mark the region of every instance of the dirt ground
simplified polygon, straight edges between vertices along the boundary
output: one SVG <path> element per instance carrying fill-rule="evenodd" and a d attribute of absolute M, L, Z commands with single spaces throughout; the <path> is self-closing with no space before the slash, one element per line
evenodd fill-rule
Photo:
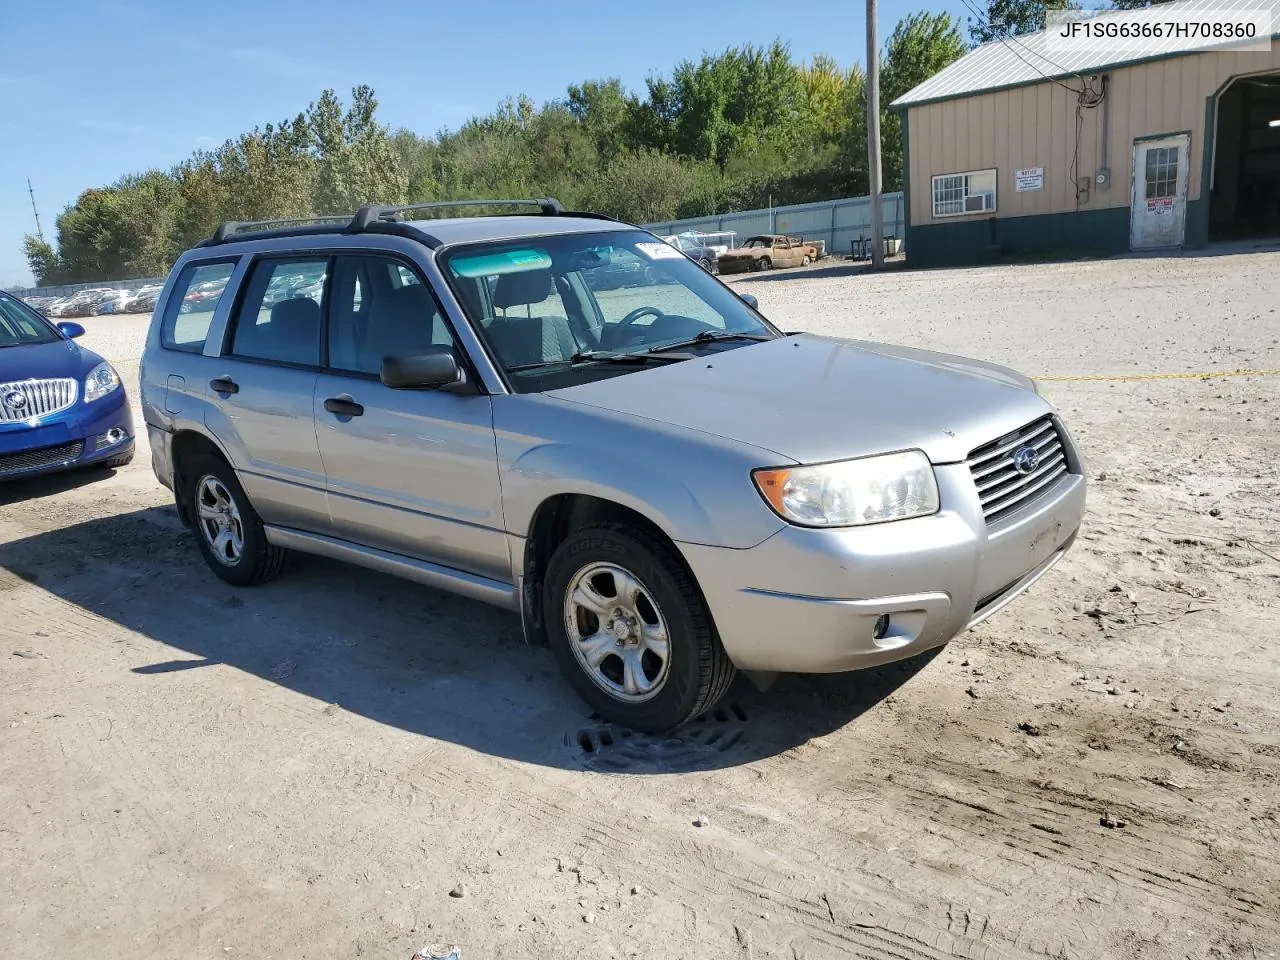
<path fill-rule="evenodd" d="M 1068 560 L 1017 603 L 926 661 L 831 678 L 783 677 L 767 695 L 740 684 L 720 712 L 667 741 L 609 731 L 587 716 L 542 649 L 525 648 L 514 615 L 328 561 L 303 559 L 271 586 L 235 591 L 208 573 L 142 453 L 129 469 L 0 487 L 0 955 L 16 960 L 91 954 L 111 958 L 398 958 L 429 942 L 457 943 L 465 957 L 785 958 L 1264 958 L 1280 950 L 1280 376 L 1044 382 L 1084 449 L 1092 482 L 1087 526 Z M 875 274 L 840 264 L 736 279 L 782 327 L 866 337 L 983 356 L 1037 375 L 1146 374 L 1280 368 L 1280 253 Z M 118 363 L 136 397 L 137 358 L 147 318 L 92 318 L 85 342 Z"/>

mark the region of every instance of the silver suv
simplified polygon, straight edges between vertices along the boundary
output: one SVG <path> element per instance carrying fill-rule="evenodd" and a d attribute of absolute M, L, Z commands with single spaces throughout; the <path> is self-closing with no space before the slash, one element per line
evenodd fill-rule
<path fill-rule="evenodd" d="M 1059 417 L 1026 377 L 984 362 L 860 341 L 781 332 L 733 290 L 662 240 L 638 228 L 543 201 L 491 201 L 526 213 L 414 220 L 430 206 L 365 208 L 339 222 L 226 224 L 176 263 L 161 295 L 141 364 L 141 394 L 155 468 L 215 574 L 245 586 L 274 578 L 292 549 L 337 558 L 519 611 L 527 638 L 548 641 L 570 684 L 601 716 L 641 730 L 669 730 L 715 705 L 739 669 L 764 686 L 776 672 L 838 672 L 884 664 L 939 646 L 1009 603 L 1063 557 L 1083 520 L 1085 483 L 1079 455 Z"/>

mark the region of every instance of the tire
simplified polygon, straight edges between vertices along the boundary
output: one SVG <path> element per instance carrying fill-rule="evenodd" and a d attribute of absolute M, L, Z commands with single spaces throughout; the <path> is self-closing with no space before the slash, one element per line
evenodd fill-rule
<path fill-rule="evenodd" d="M 572 533 L 551 556 L 543 586 L 544 619 L 553 652 L 569 684 L 603 719 L 644 732 L 660 733 L 672 730 L 714 706 L 725 694 L 737 673 L 723 648 L 697 584 L 671 547 L 647 532 L 620 524 L 601 524 L 582 528 Z M 644 622 L 623 616 L 620 628 L 631 634 L 624 642 L 608 629 L 619 621 L 596 615 L 570 597 L 582 596 L 611 606 L 619 593 L 613 569 L 631 577 L 639 589 L 635 602 L 619 601 Z M 627 694 L 624 653 L 631 653 L 635 683 L 652 684 L 654 689 Z M 665 635 L 667 654 L 660 669 L 655 652 L 646 646 L 657 625 Z M 590 667 L 591 645 L 580 641 L 584 635 L 601 637 L 594 650 L 600 658 L 597 668 Z M 612 583 L 613 597 L 602 588 Z M 576 593 L 585 584 L 591 593 Z"/>
<path fill-rule="evenodd" d="M 707 258 L 699 259 L 699 264 L 707 273 L 712 273 L 713 269 L 711 261 Z"/>
<path fill-rule="evenodd" d="M 802 260 L 802 266 L 808 266 L 813 262 L 810 256 L 806 254 Z"/>
<path fill-rule="evenodd" d="M 216 575 L 228 583 L 238 586 L 256 585 L 270 581 L 282 572 L 288 557 L 288 551 L 268 543 L 261 520 L 229 465 L 219 457 L 205 454 L 183 465 L 183 494 L 186 498 L 197 545 L 206 562 Z M 219 489 L 234 509 L 222 518 L 239 531 L 239 550 L 233 551 L 225 542 L 221 550 L 215 549 L 215 527 L 223 524 L 201 516 L 202 507 L 220 508 L 223 500 L 215 495 Z"/>
<path fill-rule="evenodd" d="M 766 271 L 772 268 L 772 260 L 767 257 L 762 257 L 757 263 L 756 269 L 759 271 Z"/>

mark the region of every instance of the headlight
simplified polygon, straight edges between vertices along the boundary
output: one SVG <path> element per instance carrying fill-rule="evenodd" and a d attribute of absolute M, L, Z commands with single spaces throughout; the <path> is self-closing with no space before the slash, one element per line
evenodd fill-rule
<path fill-rule="evenodd" d="M 85 389 L 84 398 L 86 403 L 91 402 L 106 396 L 120 386 L 119 376 L 110 364 L 104 361 L 92 369 L 85 381 Z"/>
<path fill-rule="evenodd" d="M 805 526 L 832 527 L 871 524 L 933 514 L 939 509 L 939 494 L 932 466 L 923 451 L 913 450 L 904 452 L 817 465 L 753 470 L 752 477 L 762 496 L 778 514 L 788 521 Z"/>

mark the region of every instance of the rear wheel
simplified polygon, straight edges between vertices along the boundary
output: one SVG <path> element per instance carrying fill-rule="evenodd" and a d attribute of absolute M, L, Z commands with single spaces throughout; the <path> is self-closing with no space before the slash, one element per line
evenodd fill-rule
<path fill-rule="evenodd" d="M 713 272 L 712 271 L 712 264 L 710 260 L 705 258 L 699 260 L 699 264 L 703 269 L 709 273 Z"/>
<path fill-rule="evenodd" d="M 601 524 L 576 530 L 555 551 L 548 566 L 542 594 L 548 633 L 558 663 L 575 691 L 605 719 L 643 731 L 665 733 L 712 707 L 723 697 L 735 675 L 694 580 L 668 545 L 644 531 L 618 524 Z"/>
<path fill-rule="evenodd" d="M 268 543 L 262 522 L 229 465 L 217 456 L 203 456 L 184 467 L 185 489 L 198 547 L 213 572 L 226 582 L 240 586 L 264 583 L 280 575 L 288 556 L 287 550 Z"/>

